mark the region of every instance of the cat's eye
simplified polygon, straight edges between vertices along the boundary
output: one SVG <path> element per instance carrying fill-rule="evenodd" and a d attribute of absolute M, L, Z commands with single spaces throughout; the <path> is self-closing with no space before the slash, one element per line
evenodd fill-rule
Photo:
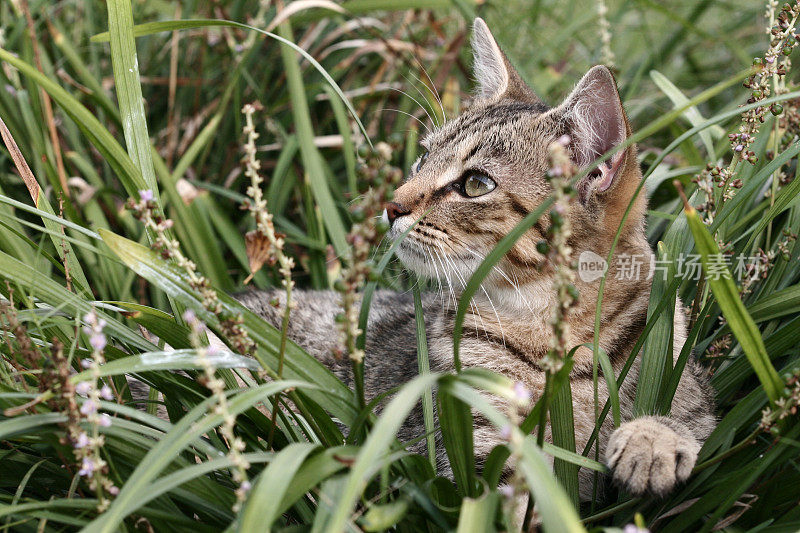
<path fill-rule="evenodd" d="M 490 192 L 496 188 L 496 182 L 484 174 L 476 172 L 470 174 L 464 179 L 462 187 L 463 194 L 468 197 L 476 197 L 484 195 Z"/>
<path fill-rule="evenodd" d="M 419 159 L 414 169 L 415 173 L 420 171 L 428 156 L 428 152 L 425 152 Z"/>

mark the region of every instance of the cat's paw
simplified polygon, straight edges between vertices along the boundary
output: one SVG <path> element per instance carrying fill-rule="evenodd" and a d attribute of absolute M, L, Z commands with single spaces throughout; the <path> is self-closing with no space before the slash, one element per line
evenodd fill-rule
<path fill-rule="evenodd" d="M 700 446 L 694 438 L 682 436 L 654 417 L 642 417 L 622 424 L 610 437 L 605 453 L 607 465 L 611 468 L 614 481 L 634 495 L 650 494 L 663 495 L 671 491 L 677 483 L 684 481 L 688 478 L 696 462 Z"/>

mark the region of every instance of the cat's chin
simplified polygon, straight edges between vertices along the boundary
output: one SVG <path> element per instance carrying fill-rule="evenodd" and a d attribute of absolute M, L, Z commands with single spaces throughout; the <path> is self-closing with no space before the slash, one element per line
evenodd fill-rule
<path fill-rule="evenodd" d="M 457 292 L 464 288 L 474 271 L 472 264 L 468 264 L 463 261 L 444 256 L 442 251 L 431 248 L 410 238 L 406 238 L 396 249 L 396 256 L 407 269 L 422 278 L 426 278 L 442 285 L 447 286 Z"/>
<path fill-rule="evenodd" d="M 439 273 L 432 268 L 430 261 L 430 257 L 427 257 L 421 246 L 417 243 L 412 242 L 406 238 L 396 249 L 396 255 L 403 265 L 406 268 L 418 276 L 435 279 L 439 277 Z"/>

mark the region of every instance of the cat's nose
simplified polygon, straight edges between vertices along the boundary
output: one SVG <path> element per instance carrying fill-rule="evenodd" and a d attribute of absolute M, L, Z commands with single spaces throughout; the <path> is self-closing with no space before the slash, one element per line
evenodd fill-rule
<path fill-rule="evenodd" d="M 395 202 L 390 202 L 386 204 L 385 209 L 386 215 L 388 219 L 389 225 L 393 224 L 394 220 L 398 217 L 411 213 L 401 205 Z"/>

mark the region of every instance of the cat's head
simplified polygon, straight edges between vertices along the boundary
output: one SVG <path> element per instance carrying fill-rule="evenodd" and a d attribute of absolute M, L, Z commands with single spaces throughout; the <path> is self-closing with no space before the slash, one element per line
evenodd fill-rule
<path fill-rule="evenodd" d="M 553 109 L 544 104 L 514 69 L 482 19 L 475 20 L 472 43 L 477 91 L 474 102 L 465 112 L 428 135 L 422 142 L 425 153 L 415 162 L 405 183 L 395 191 L 394 201 L 386 206 L 392 237 L 396 238 L 422 217 L 398 248 L 398 257 L 414 272 L 462 285 L 489 251 L 524 217 L 538 206 L 553 191 L 547 179 L 549 145 L 566 134 L 570 137 L 569 152 L 578 167 L 585 168 L 598 157 L 624 141 L 631 134 L 613 76 L 605 66 L 593 67 L 564 101 Z M 588 249 L 604 253 L 642 176 L 636 162 L 635 148 L 631 146 L 595 169 L 578 184 L 578 197 L 569 213 L 573 228 L 573 249 Z M 497 269 L 521 281 L 536 277 L 545 258 L 537 249 L 537 243 L 543 240 L 550 220 L 546 215 L 519 240 Z M 625 232 L 643 232 L 644 199 L 640 196 L 629 216 Z"/>

